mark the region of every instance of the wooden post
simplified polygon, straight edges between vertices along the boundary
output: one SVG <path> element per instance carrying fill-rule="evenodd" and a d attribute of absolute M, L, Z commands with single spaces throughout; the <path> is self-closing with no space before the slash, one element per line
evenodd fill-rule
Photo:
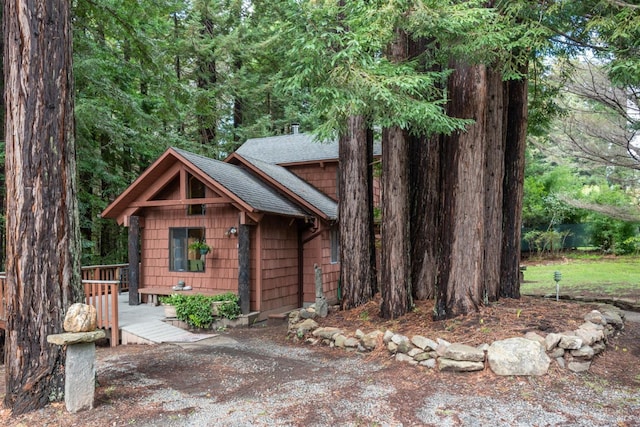
<path fill-rule="evenodd" d="M 129 305 L 139 305 L 139 296 L 138 292 L 139 286 L 139 269 L 140 261 L 139 253 L 140 231 L 140 224 L 138 216 L 132 216 L 129 218 L 128 239 L 129 281 Z"/>
<path fill-rule="evenodd" d="M 250 233 L 249 226 L 245 224 L 240 224 L 238 232 L 238 264 L 239 268 L 238 281 L 238 293 L 240 300 L 240 305 L 242 314 L 248 314 L 250 311 Z"/>

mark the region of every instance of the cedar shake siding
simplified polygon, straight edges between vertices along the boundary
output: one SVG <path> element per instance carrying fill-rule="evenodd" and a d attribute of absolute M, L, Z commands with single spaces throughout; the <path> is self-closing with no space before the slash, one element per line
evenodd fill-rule
<path fill-rule="evenodd" d="M 193 292 L 204 291 L 210 293 L 238 292 L 238 262 L 237 237 L 225 237 L 225 232 L 232 226 L 238 227 L 238 210 L 228 205 L 207 207 L 205 215 L 186 215 L 186 207 L 162 207 L 147 211 L 145 215 L 145 225 L 141 233 L 141 288 L 170 287 L 182 280 L 188 285 L 193 287 Z M 169 271 L 169 233 L 171 228 L 185 228 L 204 228 L 206 243 L 211 246 L 211 250 L 204 258 L 204 271 Z"/>
<path fill-rule="evenodd" d="M 285 308 L 292 309 L 298 307 L 298 268 L 298 247 L 297 242 L 298 231 L 296 223 L 281 217 L 269 216 L 263 218 L 259 225 L 261 233 L 261 241 L 259 257 L 261 261 L 261 311 L 268 312 L 278 309 Z"/>
<path fill-rule="evenodd" d="M 287 165 L 285 168 L 327 195 L 334 200 L 337 200 L 337 174 L 338 162 L 326 162 L 324 163 L 319 163 L 299 165 Z"/>

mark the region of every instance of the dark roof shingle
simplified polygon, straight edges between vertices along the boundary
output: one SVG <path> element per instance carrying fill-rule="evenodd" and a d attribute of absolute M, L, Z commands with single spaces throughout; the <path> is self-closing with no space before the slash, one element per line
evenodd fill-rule
<path fill-rule="evenodd" d="M 269 163 L 247 156 L 241 157 L 265 174 L 304 200 L 310 205 L 321 211 L 329 220 L 337 220 L 338 208 L 337 202 L 332 199 L 322 192 L 285 168 L 278 165 Z"/>
<path fill-rule="evenodd" d="M 246 203 L 259 211 L 297 217 L 304 217 L 310 215 L 292 202 L 278 193 L 267 184 L 263 182 L 243 168 L 199 155 L 177 148 L 173 148 L 178 154 L 224 187 Z"/>

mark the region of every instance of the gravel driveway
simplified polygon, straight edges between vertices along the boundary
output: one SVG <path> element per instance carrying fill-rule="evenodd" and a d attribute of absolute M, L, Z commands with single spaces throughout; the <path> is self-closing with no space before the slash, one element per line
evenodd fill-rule
<path fill-rule="evenodd" d="M 94 409 L 76 414 L 66 413 L 63 403 L 54 403 L 41 410 L 18 417 L 11 417 L 7 410 L 0 410 L 0 425 L 7 426 L 195 426 L 549 426 L 640 426 L 640 324 L 635 324 L 633 329 L 627 329 L 626 341 L 613 342 L 603 356 L 597 356 L 591 370 L 598 373 L 573 374 L 555 367 L 543 377 L 499 377 L 488 371 L 464 374 L 444 373 L 392 361 L 382 355 L 360 355 L 336 349 L 289 344 L 285 338 L 285 327 L 258 327 L 228 331 L 197 342 L 151 346 L 125 346 L 98 349 L 97 386 Z M 624 380 L 620 376 L 620 360 L 626 360 Z"/>
<path fill-rule="evenodd" d="M 585 426 L 640 425 L 640 389 L 612 385 L 591 374 L 576 375 L 557 370 L 542 378 L 510 378 L 498 377 L 489 372 L 470 374 L 442 373 L 378 359 L 368 361 L 366 356 L 348 355 L 336 349 L 296 347 L 279 344 L 258 331 L 225 334 L 197 342 L 150 347 L 134 358 L 115 356 L 102 358 L 98 372 L 98 378 L 119 378 L 112 386 L 119 387 L 117 381 L 134 379 L 147 387 L 135 405 L 156 408 L 156 416 L 135 419 L 135 425 L 156 426 L 271 426 L 275 425 L 312 426 L 344 425 L 355 426 L 404 426 L 423 425 L 446 426 L 544 426 L 548 425 Z"/>

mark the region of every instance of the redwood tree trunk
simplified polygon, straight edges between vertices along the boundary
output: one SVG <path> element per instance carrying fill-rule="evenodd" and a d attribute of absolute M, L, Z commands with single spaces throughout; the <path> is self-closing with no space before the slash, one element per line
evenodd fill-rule
<path fill-rule="evenodd" d="M 527 115 L 528 82 L 524 78 L 520 80 L 513 80 L 505 82 L 507 97 L 507 119 L 505 153 L 505 172 L 503 188 L 503 235 L 501 267 L 501 282 L 500 295 L 509 298 L 520 298 L 519 270 L 521 243 L 521 230 L 522 208 L 524 181 Z M 526 73 L 527 67 L 523 66 L 521 72 Z"/>
<path fill-rule="evenodd" d="M 484 275 L 484 285 L 483 298 L 489 301 L 495 301 L 499 299 L 502 238 L 502 216 L 504 165 L 504 143 L 505 121 L 504 94 L 501 73 L 487 69 L 487 95 L 486 140 L 484 185 L 485 197 L 485 214 Z"/>
<path fill-rule="evenodd" d="M 381 278 L 381 314 L 383 318 L 392 319 L 403 315 L 408 312 L 411 306 L 411 270 L 409 228 L 410 209 L 409 198 L 409 144 L 407 132 L 398 126 L 393 126 L 382 130 L 382 147 L 383 151 L 382 168 L 382 223 Z M 388 54 L 390 60 L 394 62 L 400 62 L 407 59 L 409 50 L 408 37 L 402 30 L 396 29 L 396 39 L 391 43 Z"/>
<path fill-rule="evenodd" d="M 76 195 L 76 172 L 73 115 L 72 53 L 69 2 L 61 0 L 39 0 L 31 3 L 4 1 L 4 40 L 6 108 L 7 236 L 8 247 L 7 280 L 6 394 L 5 403 L 15 415 L 42 407 L 52 399 L 61 399 L 64 388 L 64 351 L 61 347 L 47 344 L 47 335 L 61 333 L 66 308 L 71 303 L 81 300 L 79 231 Z"/>
<path fill-rule="evenodd" d="M 373 296 L 376 286 L 372 199 L 372 139 L 365 118 L 361 116 L 349 116 L 345 133 L 340 136 L 339 145 L 339 221 L 342 303 L 344 310 L 367 303 Z"/>
<path fill-rule="evenodd" d="M 453 117 L 474 119 L 475 123 L 467 128 L 466 132 L 457 132 L 444 139 L 442 150 L 442 200 L 439 214 L 441 238 L 441 247 L 436 309 L 435 318 L 451 317 L 477 310 L 482 301 L 482 295 L 484 275 L 483 263 L 484 253 L 484 175 L 485 169 L 484 164 L 486 137 L 485 120 L 487 96 L 487 81 L 486 70 L 483 65 L 470 66 L 462 63 L 455 63 L 448 84 L 450 100 L 448 107 L 448 114 Z"/>
<path fill-rule="evenodd" d="M 409 180 L 410 220 L 409 228 L 411 275 L 411 290 L 413 299 L 424 300 L 433 298 L 435 294 L 436 277 L 438 256 L 438 219 L 437 212 L 439 204 L 440 166 L 440 138 L 436 136 L 422 136 L 409 135 Z M 428 40 L 421 38 L 408 40 L 408 55 L 413 60 L 423 61 L 428 44 Z M 420 70 L 427 71 L 424 63 L 420 61 Z"/>
<path fill-rule="evenodd" d="M 383 130 L 382 143 L 383 147 L 382 198 L 382 243 L 381 272 L 381 314 L 383 318 L 392 319 L 403 315 L 408 312 L 411 306 L 411 268 L 409 254 L 410 249 L 409 240 L 409 169 L 408 140 L 406 132 L 398 127 L 393 127 Z"/>
<path fill-rule="evenodd" d="M 420 300 L 434 298 L 438 257 L 438 219 L 440 175 L 440 138 L 436 137 L 427 138 L 409 137 L 410 165 L 410 233 L 409 237 L 411 246 L 411 284 L 413 298 Z"/>

